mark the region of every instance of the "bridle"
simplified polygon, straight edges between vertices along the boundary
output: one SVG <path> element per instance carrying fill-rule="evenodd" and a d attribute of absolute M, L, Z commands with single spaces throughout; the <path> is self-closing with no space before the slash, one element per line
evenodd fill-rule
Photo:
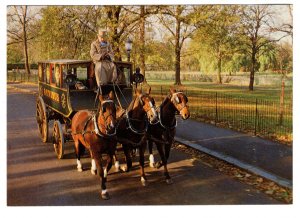
<path fill-rule="evenodd" d="M 181 105 L 179 99 L 178 94 L 182 94 L 184 95 L 184 93 L 182 92 L 176 92 L 174 93 L 170 96 L 171 101 L 174 105 L 176 109 L 177 109 L 179 113 L 185 108 L 188 107 L 187 104 L 187 102 L 184 102 L 183 106 L 181 102 Z M 180 105 L 179 109 L 178 106 L 178 105 Z"/>
<path fill-rule="evenodd" d="M 140 95 L 142 96 L 137 96 L 133 102 L 131 107 L 128 107 L 131 109 L 127 109 L 125 113 L 126 118 L 128 126 L 127 129 L 130 129 L 133 133 L 141 135 L 145 134 L 146 131 L 147 133 L 148 127 L 148 122 L 146 120 L 142 120 L 131 118 L 129 116 L 129 111 L 133 109 L 134 104 L 137 98 L 139 98 L 139 104 L 143 105 L 144 103 L 142 99 L 142 97 L 145 95 Z M 131 121 L 144 122 L 145 122 L 145 128 L 142 130 L 138 130 L 135 128 L 133 126 L 131 122 Z M 147 118 L 148 116 L 148 112 L 152 109 L 150 108 L 147 112 L 146 110 Z"/>
<path fill-rule="evenodd" d="M 150 123 L 151 125 L 152 123 L 152 121 L 150 119 L 150 115 L 151 111 L 154 115 L 155 116 L 157 116 L 156 108 L 155 107 L 151 100 L 149 102 L 150 109 L 149 109 L 145 111 L 147 115 L 148 120 Z M 140 102 L 141 100 L 142 102 L 141 97 L 145 96 L 143 94 L 140 98 L 139 96 L 140 100 Z"/>
<path fill-rule="evenodd" d="M 178 94 L 183 94 L 183 92 L 176 92 L 174 93 L 168 97 L 179 113 L 185 108 L 188 107 L 186 103 L 183 104 L 183 107 L 179 100 Z M 162 103 L 159 108 L 158 117 L 159 118 L 157 122 L 152 125 L 154 125 L 158 123 L 159 122 L 162 127 L 167 130 L 171 130 L 177 127 L 177 122 L 176 118 L 174 124 L 170 126 L 166 126 L 166 125 L 162 123 L 162 119 L 161 115 L 162 109 Z M 179 109 L 178 107 L 179 103 L 181 107 Z"/>
<path fill-rule="evenodd" d="M 104 125 L 100 123 L 100 125 L 98 129 L 98 126 L 97 119 L 95 115 L 94 115 L 92 119 L 94 124 L 95 132 L 97 135 L 101 136 L 105 135 L 111 137 L 116 135 L 116 127 L 114 127 L 114 132 L 112 133 L 108 133 L 108 126 L 111 125 L 107 123 L 107 119 L 110 117 L 113 117 L 113 115 L 114 114 L 110 113 L 106 116 L 105 117 L 104 110 L 104 104 L 110 103 L 108 104 L 113 104 L 113 107 L 115 107 L 115 104 L 113 100 L 105 100 L 101 102 L 100 119 L 104 121 Z M 101 119 L 102 118 L 104 119 Z M 102 128 L 103 127 L 105 128 Z M 100 131 L 99 129 L 100 128 Z"/>

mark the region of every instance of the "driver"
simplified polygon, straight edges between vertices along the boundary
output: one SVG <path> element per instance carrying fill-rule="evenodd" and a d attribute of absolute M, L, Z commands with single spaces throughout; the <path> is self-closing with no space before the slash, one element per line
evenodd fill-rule
<path fill-rule="evenodd" d="M 90 56 L 95 64 L 95 71 L 96 81 L 99 88 L 100 85 L 104 85 L 110 82 L 115 82 L 117 78 L 117 72 L 115 64 L 113 62 L 113 53 L 111 45 L 107 40 L 107 32 L 104 30 L 98 30 L 98 39 L 91 44 Z"/>

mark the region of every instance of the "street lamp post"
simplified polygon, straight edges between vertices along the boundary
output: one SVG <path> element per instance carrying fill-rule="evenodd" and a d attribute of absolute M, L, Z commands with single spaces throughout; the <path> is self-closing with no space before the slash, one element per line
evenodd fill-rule
<path fill-rule="evenodd" d="M 132 40 L 128 37 L 127 41 L 125 43 L 125 48 L 127 52 L 127 61 L 130 62 L 130 53 L 132 49 Z"/>

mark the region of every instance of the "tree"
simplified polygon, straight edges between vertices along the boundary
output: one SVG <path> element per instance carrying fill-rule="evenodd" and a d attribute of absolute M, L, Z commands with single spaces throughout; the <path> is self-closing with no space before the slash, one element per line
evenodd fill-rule
<path fill-rule="evenodd" d="M 159 18 L 164 27 L 171 33 L 172 37 L 171 43 L 172 43 L 174 47 L 175 61 L 175 85 L 181 85 L 180 74 L 180 70 L 181 50 L 183 46 L 184 41 L 191 36 L 196 29 L 190 26 L 191 22 L 191 14 L 193 10 L 193 7 L 179 5 L 175 6 L 165 6 L 161 8 L 160 14 Z"/>
<path fill-rule="evenodd" d="M 159 19 L 162 24 L 168 31 L 171 35 L 170 42 L 174 46 L 175 64 L 175 85 L 181 85 L 180 75 L 181 65 L 181 52 L 185 41 L 193 36 L 194 32 L 203 25 L 205 24 L 205 20 L 210 16 L 210 10 L 212 7 L 211 5 L 195 6 L 190 6 L 179 5 L 175 6 L 160 6 Z"/>
<path fill-rule="evenodd" d="M 31 23 L 35 20 L 38 13 L 36 12 L 30 12 L 28 6 L 9 6 L 8 9 L 8 15 L 7 13 L 8 23 L 7 28 L 8 40 L 7 45 L 18 44 L 22 43 L 23 47 L 23 51 L 25 63 L 25 70 L 27 74 L 30 74 L 29 62 L 28 47 L 28 41 L 33 39 L 37 36 L 32 32 L 30 28 Z"/>
<path fill-rule="evenodd" d="M 42 9 L 42 18 L 40 21 L 40 39 L 41 57 L 48 59 L 59 58 L 84 59 L 90 59 L 89 51 L 91 42 L 96 39 L 97 29 L 97 20 L 101 20 L 101 9 L 94 6 L 49 6 Z"/>
<path fill-rule="evenodd" d="M 138 10 L 138 7 L 134 6 L 126 6 L 117 5 L 113 6 L 105 6 L 103 7 L 104 13 L 105 15 L 101 21 L 100 27 L 101 26 L 109 30 L 109 35 L 115 55 L 116 60 L 122 60 L 121 51 L 120 49 L 125 41 L 129 34 L 139 27 L 137 24 L 140 19 L 140 15 L 137 13 L 131 13 L 134 11 Z"/>
<path fill-rule="evenodd" d="M 284 108 L 284 100 L 285 94 L 284 96 L 285 88 L 285 82 L 286 74 L 291 71 L 292 71 L 292 47 L 285 43 L 286 44 L 279 45 L 277 49 L 278 54 L 277 57 L 278 67 L 280 72 L 282 76 L 281 90 L 280 101 L 280 108 L 279 119 L 279 123 L 281 126 L 283 122 Z"/>
<path fill-rule="evenodd" d="M 290 36 L 293 43 L 293 6 L 291 5 L 286 5 L 288 12 L 289 16 L 287 20 L 283 22 L 282 22 L 277 26 L 271 27 L 271 31 L 274 32 L 281 32 L 285 34 L 287 35 L 285 36 Z M 283 7 L 282 5 L 281 7 Z"/>
<path fill-rule="evenodd" d="M 251 58 L 250 75 L 249 90 L 252 91 L 254 90 L 254 77 L 255 73 L 259 68 L 259 60 L 258 62 L 259 57 L 262 53 L 260 50 L 264 49 L 266 46 L 268 44 L 275 41 L 279 41 L 279 39 L 275 40 L 271 40 L 269 36 L 270 34 L 270 28 L 272 25 L 272 20 L 273 14 L 271 11 L 270 5 L 252 5 L 250 6 L 243 6 L 241 13 L 241 31 L 240 38 L 242 39 L 242 43 L 248 48 L 244 51 L 247 52 Z"/>
<path fill-rule="evenodd" d="M 139 42 L 140 46 L 139 53 L 140 60 L 139 60 L 141 72 L 145 77 L 145 54 L 146 50 L 145 45 L 145 34 L 146 18 L 151 15 L 158 13 L 159 7 L 157 6 L 146 6 L 142 5 L 141 7 L 140 5 L 140 15 L 139 13 L 140 18 L 139 25 Z"/>
<path fill-rule="evenodd" d="M 205 22 L 207 23 L 198 29 L 193 39 L 195 41 L 202 47 L 205 43 L 205 46 L 210 55 L 216 60 L 217 76 L 217 82 L 221 84 L 222 82 L 221 71 L 222 73 L 222 65 L 224 65 L 225 60 L 230 58 L 233 54 L 234 48 L 235 37 L 237 29 L 237 25 L 239 21 L 239 17 L 235 14 L 238 8 L 239 7 L 230 5 L 231 6 L 223 5 L 217 5 L 211 8 L 212 17 Z"/>

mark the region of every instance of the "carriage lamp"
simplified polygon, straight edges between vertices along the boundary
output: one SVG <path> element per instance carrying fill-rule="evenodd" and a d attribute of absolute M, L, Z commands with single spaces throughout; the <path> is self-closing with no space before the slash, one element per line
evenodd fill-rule
<path fill-rule="evenodd" d="M 125 43 L 125 48 L 127 52 L 127 61 L 130 62 L 130 53 L 132 49 L 132 40 L 128 37 L 127 41 Z"/>

